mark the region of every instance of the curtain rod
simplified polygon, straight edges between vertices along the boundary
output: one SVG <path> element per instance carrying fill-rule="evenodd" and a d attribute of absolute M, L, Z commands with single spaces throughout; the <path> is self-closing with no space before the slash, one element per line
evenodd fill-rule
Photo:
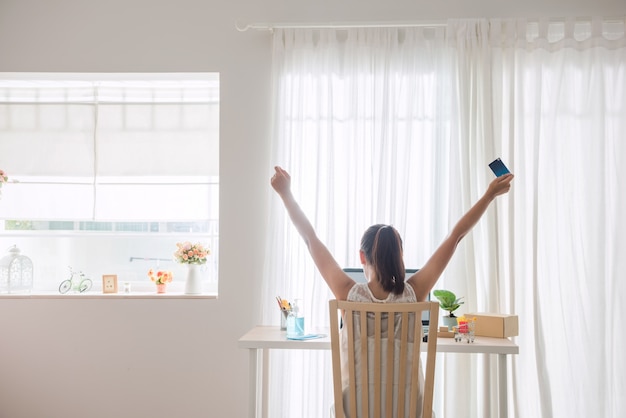
<path fill-rule="evenodd" d="M 237 21 L 235 25 L 237 30 L 241 32 L 245 32 L 251 29 L 272 31 L 275 29 L 336 29 L 362 28 L 381 28 L 394 27 L 398 28 L 407 27 L 423 27 L 430 28 L 445 27 L 448 20 L 437 20 L 433 21 L 413 22 L 339 22 L 313 23 L 253 23 L 241 26 Z M 626 17 L 602 18 L 603 23 L 621 23 L 626 25 Z M 570 18 L 549 18 L 549 22 L 564 22 Z M 586 17 L 582 18 L 575 18 L 577 21 L 586 22 L 593 19 L 593 17 Z M 534 24 L 540 21 L 536 19 L 524 19 Z"/>
<path fill-rule="evenodd" d="M 402 23 L 398 22 L 337 22 L 315 23 L 253 23 L 242 26 L 236 21 L 236 27 L 237 31 L 244 32 L 250 29 L 271 31 L 274 29 L 291 29 L 295 28 L 300 29 L 343 29 L 354 28 L 401 27 L 443 27 L 447 25 L 446 21 L 434 21 L 430 22 L 406 22 Z"/>

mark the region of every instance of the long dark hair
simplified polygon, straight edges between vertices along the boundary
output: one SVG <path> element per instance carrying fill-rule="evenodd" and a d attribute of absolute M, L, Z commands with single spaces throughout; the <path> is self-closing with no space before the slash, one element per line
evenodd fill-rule
<path fill-rule="evenodd" d="M 368 228 L 363 235 L 361 242 L 361 249 L 364 253 L 366 261 L 373 267 L 377 278 L 385 291 L 389 291 L 395 294 L 400 294 L 404 291 L 405 269 L 403 258 L 402 241 L 400 236 L 397 230 L 391 226 L 382 224 L 377 224 Z"/>

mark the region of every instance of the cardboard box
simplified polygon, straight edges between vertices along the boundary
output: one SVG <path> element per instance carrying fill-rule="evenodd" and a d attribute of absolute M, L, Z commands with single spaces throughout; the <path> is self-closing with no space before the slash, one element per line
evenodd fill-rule
<path fill-rule="evenodd" d="M 449 330 L 447 326 L 440 326 L 438 331 L 437 332 L 437 337 L 440 338 L 454 338 L 454 332 L 449 331 Z"/>
<path fill-rule="evenodd" d="M 504 338 L 518 336 L 519 332 L 518 316 L 516 315 L 489 313 L 468 313 L 464 315 L 469 318 L 476 317 L 475 334 L 477 336 L 482 336 L 500 338 Z"/>

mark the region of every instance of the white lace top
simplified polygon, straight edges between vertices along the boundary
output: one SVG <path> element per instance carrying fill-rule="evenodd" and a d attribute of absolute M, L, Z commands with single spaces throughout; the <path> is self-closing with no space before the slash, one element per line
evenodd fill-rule
<path fill-rule="evenodd" d="M 391 303 L 405 303 L 418 302 L 412 286 L 406 283 L 403 293 L 399 295 L 392 293 L 389 294 L 385 300 L 378 299 L 374 296 L 366 283 L 356 283 L 350 290 L 347 297 L 347 301 L 362 302 Z"/>

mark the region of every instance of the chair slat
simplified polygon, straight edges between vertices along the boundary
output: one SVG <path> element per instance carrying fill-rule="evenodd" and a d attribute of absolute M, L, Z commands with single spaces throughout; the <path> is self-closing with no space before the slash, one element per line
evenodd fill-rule
<path fill-rule="evenodd" d="M 374 356 L 373 360 L 374 366 L 374 401 L 373 405 L 374 409 L 374 418 L 381 418 L 381 400 L 382 396 L 381 389 L 381 370 L 382 366 L 381 362 L 382 350 L 381 348 L 382 344 L 382 312 L 374 312 L 374 319 L 375 323 L 374 330 Z"/>
<path fill-rule="evenodd" d="M 435 368 L 436 352 L 437 338 L 431 338 L 437 335 L 439 307 L 435 302 L 430 308 L 429 335 L 427 346 L 427 357 L 425 371 L 425 376 L 422 418 L 432 418 L 432 406 L 434 395 L 434 380 Z M 430 330 L 435 330 L 435 332 L 431 334 Z"/>
<path fill-rule="evenodd" d="M 367 312 L 359 311 L 360 331 L 361 370 L 361 388 L 366 388 L 360 391 L 362 395 L 361 398 L 361 410 L 364 417 L 369 417 L 369 379 L 368 366 L 369 362 L 368 353 L 369 355 L 368 346 L 367 323 Z"/>
<path fill-rule="evenodd" d="M 397 388 L 397 400 L 398 416 L 403 418 L 405 411 L 405 397 L 406 379 L 407 367 L 399 367 L 399 378 Z M 401 362 L 407 359 L 408 341 L 408 327 L 409 329 L 408 313 L 403 312 L 401 316 L 402 317 L 400 341 L 400 354 L 399 358 Z"/>
<path fill-rule="evenodd" d="M 348 339 L 349 377 L 349 392 L 350 410 L 353 411 L 353 415 L 356 415 L 357 407 L 357 396 L 356 373 L 356 366 L 353 357 L 355 352 L 354 333 L 354 314 L 352 310 L 346 310 L 346 322 Z"/>
<path fill-rule="evenodd" d="M 331 353 L 333 370 L 341 370 L 341 360 L 340 343 L 339 338 L 331 338 Z M 330 329 L 331 335 L 339 335 L 339 325 L 337 301 L 332 299 L 329 304 L 331 313 L 330 318 Z M 342 391 L 334 390 L 334 405 L 343 405 L 343 398 Z M 337 388 L 342 386 L 341 373 L 333 373 L 333 386 Z M 335 418 L 345 418 L 344 408 L 335 408 Z M 343 354 L 347 356 L 347 353 Z"/>
<path fill-rule="evenodd" d="M 395 348 L 394 344 L 395 338 L 395 312 L 390 311 L 388 314 L 388 328 L 386 373 L 387 373 L 386 386 L 386 391 L 385 396 L 386 400 L 385 417 L 387 418 L 393 416 L 393 402 L 387 401 L 393 398 L 394 366 Z"/>
<path fill-rule="evenodd" d="M 415 417 L 417 412 L 417 403 L 420 390 L 419 373 L 421 345 L 422 326 L 421 316 L 417 318 L 413 317 L 413 329 L 412 333 L 414 346 L 411 354 L 413 366 L 417 363 L 418 367 L 412 367 L 410 375 L 410 394 L 409 417 Z"/>

